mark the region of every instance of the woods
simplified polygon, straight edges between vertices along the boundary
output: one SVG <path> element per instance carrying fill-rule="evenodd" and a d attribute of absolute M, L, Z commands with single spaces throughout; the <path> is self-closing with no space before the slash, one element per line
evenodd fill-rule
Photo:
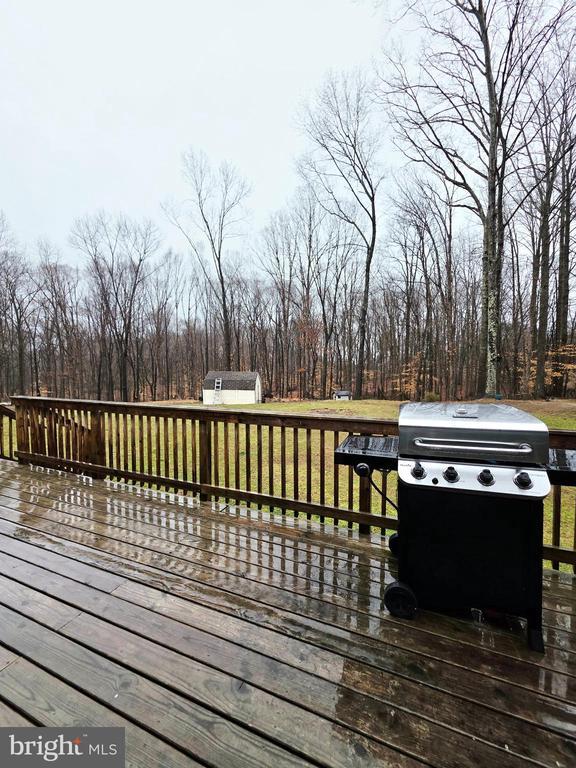
<path fill-rule="evenodd" d="M 71 223 L 69 243 L 21 245 L 5 218 L 0 219 L 0 272 L 5 284 L 0 296 L 0 398 L 26 393 L 114 400 L 196 398 L 207 369 L 258 369 L 269 397 L 328 398 L 334 388 L 352 389 L 356 397 L 465 398 L 501 393 L 510 396 L 564 396 L 576 393 L 576 318 L 574 314 L 575 77 L 572 53 L 575 32 L 573 3 L 544 4 L 527 0 L 439 0 L 412 3 L 408 12 L 419 37 L 412 50 L 387 53 L 375 71 L 330 74 L 299 117 L 308 150 L 296 160 L 301 186 L 260 232 L 250 223 L 248 178 L 230 162 L 218 163 L 193 147 L 182 157 L 187 200 L 163 207 L 162 219 L 187 244 L 180 254 L 167 249 L 159 234 L 158 223 L 98 212 Z"/>

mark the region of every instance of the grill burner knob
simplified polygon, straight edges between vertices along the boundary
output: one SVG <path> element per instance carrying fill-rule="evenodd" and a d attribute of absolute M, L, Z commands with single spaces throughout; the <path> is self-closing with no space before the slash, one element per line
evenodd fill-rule
<path fill-rule="evenodd" d="M 416 479 L 421 479 L 426 476 L 426 472 L 423 466 L 418 462 L 414 466 L 411 471 L 412 476 Z"/>
<path fill-rule="evenodd" d="M 522 489 L 527 489 L 531 488 L 533 484 L 529 474 L 525 471 L 521 471 L 515 476 L 514 481 L 517 486 Z"/>
<path fill-rule="evenodd" d="M 478 474 L 478 479 L 481 484 L 485 486 L 491 486 L 494 482 L 494 478 L 492 472 L 488 469 L 484 469 Z"/>
<path fill-rule="evenodd" d="M 453 483 L 459 479 L 459 475 L 456 469 L 452 466 L 448 466 L 443 474 L 444 479 L 448 482 Z"/>

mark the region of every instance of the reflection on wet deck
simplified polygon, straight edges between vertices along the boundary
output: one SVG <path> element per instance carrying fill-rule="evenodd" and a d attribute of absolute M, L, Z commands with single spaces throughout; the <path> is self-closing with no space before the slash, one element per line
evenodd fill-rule
<path fill-rule="evenodd" d="M 520 629 L 422 613 L 414 623 L 392 619 L 382 608 L 382 591 L 395 574 L 395 564 L 379 540 L 365 540 L 348 531 L 246 509 L 206 504 L 0 461 L 0 725 L 123 725 L 127 730 L 129 766 L 297 766 L 471 766 L 576 766 L 576 587 L 570 574 L 546 573 L 544 583 L 545 656 L 528 651 Z"/>

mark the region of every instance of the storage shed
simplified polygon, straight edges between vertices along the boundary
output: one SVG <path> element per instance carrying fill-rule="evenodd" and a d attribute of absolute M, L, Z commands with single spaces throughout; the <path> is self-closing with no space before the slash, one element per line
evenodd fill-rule
<path fill-rule="evenodd" d="M 352 395 L 351 391 L 347 390 L 335 390 L 333 393 L 333 400 L 352 400 Z"/>
<path fill-rule="evenodd" d="M 262 386 L 260 377 L 257 372 L 223 371 L 209 371 L 204 380 L 202 387 L 203 403 L 207 405 L 230 404 L 249 404 L 262 402 Z"/>

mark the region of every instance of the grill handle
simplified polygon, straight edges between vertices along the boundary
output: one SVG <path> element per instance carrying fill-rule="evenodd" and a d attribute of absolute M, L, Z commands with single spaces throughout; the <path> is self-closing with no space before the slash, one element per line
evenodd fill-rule
<path fill-rule="evenodd" d="M 419 448 L 425 448 L 435 450 L 441 450 L 448 449 L 455 452 L 487 452 L 511 455 L 527 455 L 532 453 L 532 447 L 526 443 L 517 443 L 469 440 L 453 440 L 440 443 L 435 442 L 429 438 L 415 438 L 413 441 L 415 446 Z"/>

